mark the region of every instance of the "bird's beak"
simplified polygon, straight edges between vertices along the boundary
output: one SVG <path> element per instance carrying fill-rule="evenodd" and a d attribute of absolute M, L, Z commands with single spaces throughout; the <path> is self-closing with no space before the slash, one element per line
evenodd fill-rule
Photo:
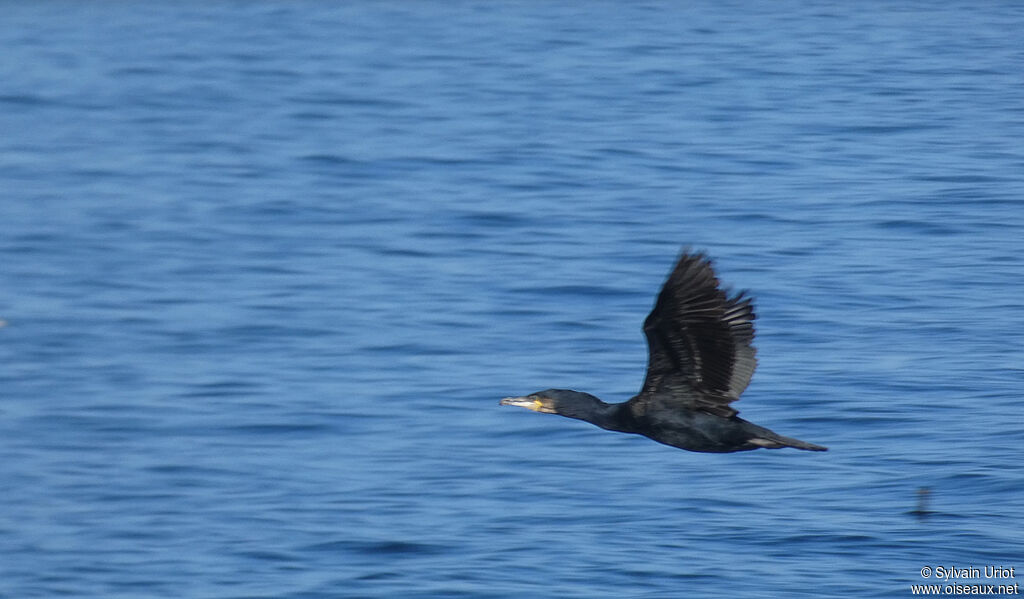
<path fill-rule="evenodd" d="M 499 403 L 499 405 L 507 405 L 526 408 L 533 411 L 547 413 L 555 413 L 554 409 L 547 405 L 540 399 L 528 397 L 505 397 Z"/>

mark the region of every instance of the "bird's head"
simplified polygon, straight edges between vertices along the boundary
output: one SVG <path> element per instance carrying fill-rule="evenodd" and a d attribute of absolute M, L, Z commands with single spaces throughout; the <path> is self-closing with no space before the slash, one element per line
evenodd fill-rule
<path fill-rule="evenodd" d="M 596 397 L 587 393 L 569 390 L 557 389 L 550 389 L 519 397 L 506 397 L 500 401 L 500 405 L 508 405 L 526 408 L 537 412 L 558 414 L 566 417 L 592 420 L 592 415 L 604 408 L 606 404 Z"/>

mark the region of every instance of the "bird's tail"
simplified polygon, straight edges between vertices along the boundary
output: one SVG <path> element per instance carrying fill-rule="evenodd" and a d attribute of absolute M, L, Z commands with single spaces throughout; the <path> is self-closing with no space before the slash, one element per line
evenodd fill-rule
<path fill-rule="evenodd" d="M 766 448 L 766 450 L 781 450 L 782 447 L 793 447 L 797 450 L 805 450 L 809 452 L 828 452 L 828 447 L 789 437 L 773 433 L 770 438 L 764 438 L 769 435 L 755 437 L 751 439 L 751 443 Z"/>
<path fill-rule="evenodd" d="M 811 451 L 828 451 L 827 447 L 822 446 L 778 434 L 762 427 L 757 427 L 760 431 L 748 441 L 752 444 L 763 448 L 772 449 L 778 449 L 787 447 Z"/>
<path fill-rule="evenodd" d="M 788 437 L 780 436 L 785 443 L 785 446 L 803 450 L 814 451 L 828 451 L 827 447 Z"/>

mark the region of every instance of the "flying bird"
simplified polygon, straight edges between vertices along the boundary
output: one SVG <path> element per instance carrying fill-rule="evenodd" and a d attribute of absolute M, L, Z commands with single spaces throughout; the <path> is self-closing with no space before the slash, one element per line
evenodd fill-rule
<path fill-rule="evenodd" d="M 750 297 L 743 290 L 731 296 L 722 289 L 709 257 L 702 253 L 691 253 L 687 250 L 682 254 L 663 287 L 652 310 L 643 325 L 649 351 L 646 377 L 639 393 L 626 402 L 609 404 L 590 394 L 572 390 L 550 389 L 519 397 L 505 397 L 499 403 L 586 421 L 607 430 L 643 435 L 660 443 L 695 452 L 725 453 L 761 449 L 793 448 L 814 451 L 827 451 L 826 447 L 784 436 L 738 417 L 738 411 L 731 406 L 748 386 L 756 366 L 756 350 L 753 346 L 755 315 Z"/>

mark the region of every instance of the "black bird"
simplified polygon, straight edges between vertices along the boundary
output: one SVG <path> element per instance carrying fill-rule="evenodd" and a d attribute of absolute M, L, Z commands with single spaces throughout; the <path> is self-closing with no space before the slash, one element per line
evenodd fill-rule
<path fill-rule="evenodd" d="M 524 407 L 537 412 L 557 414 L 586 421 L 608 430 L 639 434 L 661 443 L 690 451 L 720 453 L 789 447 L 814 451 L 827 451 L 825 447 L 781 435 L 738 417 L 738 411 L 730 406 L 748 386 L 756 366 L 756 350 L 753 346 L 755 316 L 750 298 L 744 290 L 730 297 L 721 289 L 710 260 L 705 254 L 684 252 L 670 275 L 643 327 L 648 342 L 649 354 L 646 377 L 640 393 L 624 403 L 608 404 L 590 394 L 571 390 L 553 389 L 501 400 L 500 404 Z"/>

